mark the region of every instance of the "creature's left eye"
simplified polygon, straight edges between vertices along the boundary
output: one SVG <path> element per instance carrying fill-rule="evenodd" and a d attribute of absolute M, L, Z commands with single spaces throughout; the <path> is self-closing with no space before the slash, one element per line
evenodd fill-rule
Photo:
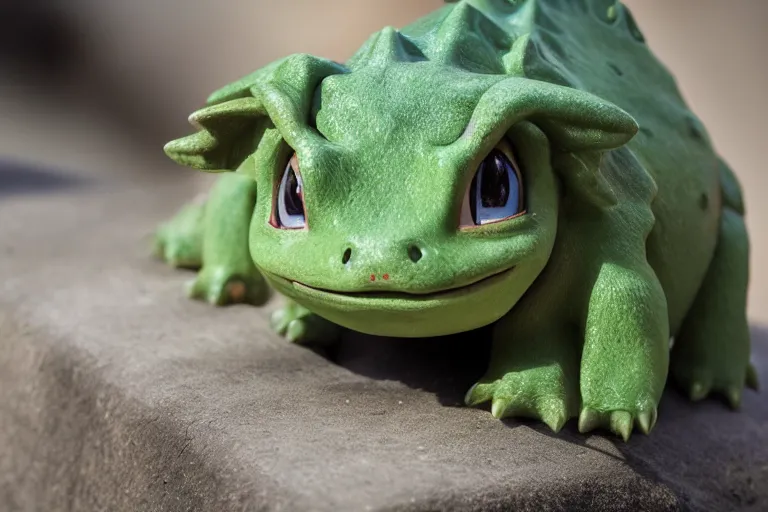
<path fill-rule="evenodd" d="M 519 171 L 516 166 L 504 152 L 496 148 L 484 159 L 477 170 L 464 199 L 461 215 L 461 227 L 463 228 L 492 223 L 514 217 L 523 212 L 522 181 Z"/>
<path fill-rule="evenodd" d="M 286 229 L 300 229 L 306 227 L 306 222 L 303 198 L 303 184 L 298 169 L 298 161 L 295 153 L 285 168 L 277 193 L 277 202 L 275 215 L 278 227 Z"/>

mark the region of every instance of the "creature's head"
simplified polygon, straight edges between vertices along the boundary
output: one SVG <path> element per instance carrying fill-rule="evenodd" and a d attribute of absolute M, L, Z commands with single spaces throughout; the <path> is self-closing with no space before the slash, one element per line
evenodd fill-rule
<path fill-rule="evenodd" d="M 277 290 L 331 321 L 362 332 L 406 337 L 439 335 L 472 329 L 495 321 L 512 308 L 546 266 L 555 241 L 562 187 L 592 202 L 611 201 L 594 169 L 570 169 L 572 177 L 553 168 L 553 154 L 606 150 L 623 144 L 635 133 L 635 122 L 620 109 L 583 92 L 529 79 L 469 72 L 426 60 L 391 59 L 353 69 L 305 55 L 293 55 L 245 86 L 233 87 L 213 99 L 213 104 L 190 117 L 201 132 L 168 144 L 166 153 L 182 164 L 213 171 L 236 170 L 257 181 L 257 201 L 251 226 L 250 247 L 254 262 Z M 390 52 L 408 51 L 394 44 Z"/>

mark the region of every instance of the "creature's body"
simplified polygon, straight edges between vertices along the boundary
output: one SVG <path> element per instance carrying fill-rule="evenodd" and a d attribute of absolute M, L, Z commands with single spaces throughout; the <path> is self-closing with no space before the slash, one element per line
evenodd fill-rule
<path fill-rule="evenodd" d="M 309 342 L 336 337 L 340 326 L 375 334 L 415 337 L 467 331 L 495 322 L 492 359 L 487 375 L 467 393 L 467 404 L 491 401 L 494 416 L 535 416 L 556 430 L 576 415 L 582 432 L 603 426 L 627 438 L 635 424 L 646 433 L 652 428 L 668 372 L 695 400 L 716 392 L 738 407 L 744 385 L 757 386 L 749 360 L 749 335 L 745 312 L 748 248 L 739 183 L 713 150 L 703 127 L 682 101 L 673 79 L 650 52 L 626 7 L 612 0 L 465 0 L 445 7 L 399 32 L 388 28 L 373 36 L 345 66 L 302 54 L 279 61 L 215 93 L 191 119 L 202 131 L 169 144 L 165 151 L 179 163 L 211 171 L 237 170 L 219 179 L 206 204 L 190 205 L 158 233 L 160 253 L 175 266 L 201 267 L 190 294 L 217 304 L 236 302 L 263 303 L 268 283 L 293 300 L 272 318 L 277 329 L 293 340 Z"/>

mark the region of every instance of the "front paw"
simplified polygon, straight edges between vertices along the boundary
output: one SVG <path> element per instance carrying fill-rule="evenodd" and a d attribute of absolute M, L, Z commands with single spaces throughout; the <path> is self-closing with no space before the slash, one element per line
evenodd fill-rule
<path fill-rule="evenodd" d="M 701 343 L 674 353 L 673 362 L 670 373 L 675 382 L 679 385 L 692 401 L 699 401 L 711 395 L 718 395 L 726 400 L 727 404 L 734 410 L 740 409 L 743 391 L 745 387 L 755 390 L 759 389 L 757 373 L 753 365 L 746 361 L 748 353 L 740 357 L 735 350 L 725 356 L 714 353 L 710 354 L 707 349 L 714 352 L 711 348 L 713 343 L 707 344 Z M 748 346 L 748 340 L 743 344 Z"/>
<path fill-rule="evenodd" d="M 329 344 L 338 340 L 341 335 L 341 327 L 313 313 L 304 307 L 289 301 L 286 305 L 276 310 L 271 317 L 271 325 L 276 332 L 291 342 L 303 345 L 318 345 Z"/>
<path fill-rule="evenodd" d="M 541 420 L 555 432 L 559 431 L 569 419 L 578 413 L 578 385 L 574 378 L 568 378 L 558 363 L 550 365 L 509 372 L 499 376 L 488 375 L 470 389 L 465 398 L 465 403 L 471 407 L 488 401 L 492 402 L 491 412 L 495 418 L 516 417 L 527 417 Z"/>
<path fill-rule="evenodd" d="M 189 296 L 194 299 L 203 300 L 213 305 L 220 306 L 231 304 L 245 303 L 255 305 L 262 305 L 269 299 L 269 287 L 261 275 L 257 273 L 250 275 L 235 272 L 223 267 L 210 268 L 205 266 L 193 282 L 189 283 L 187 291 Z"/>
<path fill-rule="evenodd" d="M 599 276 L 592 288 L 581 360 L 580 382 L 582 405 L 579 421 L 579 431 L 585 433 L 600 427 L 609 430 L 627 441 L 636 425 L 645 434 L 650 433 L 656 423 L 658 405 L 664 389 L 669 365 L 669 329 L 665 295 L 652 269 L 643 261 L 638 267 L 636 262 L 626 261 L 624 266 L 613 263 L 602 265 Z"/>
<path fill-rule="evenodd" d="M 196 269 L 201 266 L 202 258 L 202 249 L 204 208 L 202 204 L 190 204 L 181 209 L 179 213 L 170 220 L 159 227 L 155 234 L 153 251 L 155 255 L 174 268 L 185 268 Z"/>
<path fill-rule="evenodd" d="M 602 411 L 588 407 L 583 408 L 579 417 L 578 428 L 581 433 L 586 433 L 598 428 L 603 428 L 609 430 L 622 437 L 624 441 L 628 441 L 635 425 L 645 434 L 649 434 L 657 422 L 657 407 L 653 402 L 649 402 L 644 405 L 632 407 L 628 406 L 624 409 L 618 409 Z"/>
<path fill-rule="evenodd" d="M 580 433 L 586 433 L 598 428 L 606 429 L 620 436 L 624 441 L 628 441 L 635 426 L 647 436 L 654 427 L 657 420 L 657 411 L 658 401 L 653 398 L 651 389 L 643 391 L 643 387 L 649 387 L 650 382 L 646 383 L 641 381 L 633 383 L 622 381 L 618 375 L 612 380 L 598 381 L 587 376 L 582 378 L 583 405 L 579 418 L 578 426 Z"/>

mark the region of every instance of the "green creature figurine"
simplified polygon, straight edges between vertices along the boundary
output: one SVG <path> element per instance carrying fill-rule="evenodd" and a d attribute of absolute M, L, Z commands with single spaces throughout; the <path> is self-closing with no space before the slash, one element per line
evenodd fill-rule
<path fill-rule="evenodd" d="M 400 337 L 428 337 L 473 330 L 493 323 L 493 350 L 487 374 L 465 395 L 468 406 L 490 401 L 494 417 L 536 417 L 557 432 L 573 416 L 581 433 L 604 427 L 627 439 L 636 425 L 645 434 L 653 428 L 668 373 L 695 401 L 716 393 L 737 409 L 745 385 L 757 389 L 746 316 L 749 249 L 740 187 L 732 172 L 714 151 L 704 127 L 686 106 L 672 77 L 649 50 L 627 7 L 614 0 L 464 0 L 449 4 L 400 31 L 388 27 L 373 35 L 345 65 L 301 53 L 280 60 L 214 93 L 189 119 L 199 132 L 169 143 L 164 151 L 179 164 L 211 172 L 235 171 L 219 177 L 206 202 L 186 207 L 157 233 L 158 252 L 173 266 L 200 268 L 189 294 L 217 305 L 241 302 L 261 305 L 269 295 L 268 284 L 290 300 L 271 319 L 277 331 L 296 343 L 328 342 L 339 336 L 341 327 L 372 334 Z"/>

